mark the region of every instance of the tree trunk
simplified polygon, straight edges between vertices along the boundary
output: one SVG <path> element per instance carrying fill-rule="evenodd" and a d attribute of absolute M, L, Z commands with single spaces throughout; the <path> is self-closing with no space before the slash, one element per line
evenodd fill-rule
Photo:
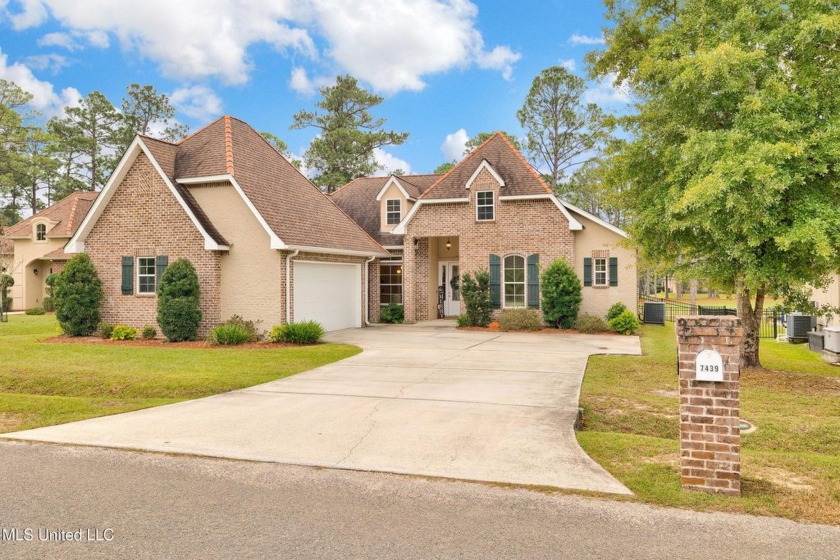
<path fill-rule="evenodd" d="M 690 298 L 691 314 L 697 314 L 697 304 L 698 286 L 699 282 L 695 279 L 690 281 Z"/>
<path fill-rule="evenodd" d="M 739 283 L 736 287 L 737 307 L 738 316 L 741 320 L 744 332 L 741 347 L 741 367 L 756 368 L 761 367 L 759 352 L 759 338 L 765 293 L 765 289 L 761 287 L 756 291 L 754 307 L 751 299 L 751 295 L 749 290 Z"/>
<path fill-rule="evenodd" d="M 675 285 L 676 290 L 676 294 L 675 298 L 679 300 L 683 298 L 683 283 L 681 280 L 677 280 L 676 287 Z"/>

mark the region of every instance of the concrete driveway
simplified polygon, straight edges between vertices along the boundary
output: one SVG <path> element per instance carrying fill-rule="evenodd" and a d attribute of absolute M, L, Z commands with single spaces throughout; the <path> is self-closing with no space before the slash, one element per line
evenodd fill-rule
<path fill-rule="evenodd" d="M 586 455 L 578 446 L 573 432 L 580 387 L 588 357 L 594 354 L 640 354 L 639 338 L 618 336 L 493 333 L 457 331 L 447 322 L 432 322 L 414 326 L 378 326 L 330 333 L 329 341 L 357 344 L 365 351 L 354 357 L 289 378 L 212 397 L 129 413 L 4 435 L 16 439 L 136 449 L 337 468 L 388 472 L 621 493 L 630 492 Z"/>

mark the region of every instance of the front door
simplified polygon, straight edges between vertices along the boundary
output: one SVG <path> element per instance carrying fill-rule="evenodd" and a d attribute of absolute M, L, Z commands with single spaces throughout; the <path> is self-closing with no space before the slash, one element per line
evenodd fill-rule
<path fill-rule="evenodd" d="M 443 315 L 449 317 L 460 315 L 460 283 L 459 264 L 456 262 L 441 262 L 439 265 L 439 273 L 438 278 L 439 294 L 442 290 L 443 296 Z"/>

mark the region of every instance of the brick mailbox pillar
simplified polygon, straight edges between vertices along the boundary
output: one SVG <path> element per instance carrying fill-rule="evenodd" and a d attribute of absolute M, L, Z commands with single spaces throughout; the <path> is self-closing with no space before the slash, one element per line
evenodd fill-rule
<path fill-rule="evenodd" d="M 740 496 L 740 413 L 739 409 L 740 347 L 743 330 L 739 318 L 722 316 L 687 316 L 677 318 L 680 409 L 680 470 L 682 486 L 687 489 Z"/>

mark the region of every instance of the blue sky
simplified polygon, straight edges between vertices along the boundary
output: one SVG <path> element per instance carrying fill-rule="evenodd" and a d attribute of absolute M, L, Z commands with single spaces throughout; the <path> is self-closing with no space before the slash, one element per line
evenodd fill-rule
<path fill-rule="evenodd" d="M 387 119 L 387 127 L 411 133 L 407 142 L 377 155 L 388 170 L 397 167 L 416 173 L 430 172 L 435 166 L 461 154 L 465 139 L 479 132 L 503 129 L 518 135 L 521 131 L 515 117 L 536 73 L 549 66 L 563 64 L 585 78 L 584 54 L 598 45 L 604 20 L 602 3 L 595 0 L 509 0 L 487 1 L 447 0 L 93 0 L 0 0 L 0 78 L 12 80 L 35 95 L 34 106 L 46 115 L 59 114 L 65 105 L 97 89 L 118 105 L 129 83 L 151 84 L 170 96 L 178 111 L 177 119 L 195 129 L 223 114 L 231 114 L 284 139 L 294 154 L 303 154 L 315 130 L 289 131 L 293 114 L 317 101 L 316 88 L 347 72 L 359 78 L 364 86 L 386 98 L 374 113 Z M 611 112 L 623 109 L 627 97 L 607 80 L 592 84 L 586 97 Z"/>

